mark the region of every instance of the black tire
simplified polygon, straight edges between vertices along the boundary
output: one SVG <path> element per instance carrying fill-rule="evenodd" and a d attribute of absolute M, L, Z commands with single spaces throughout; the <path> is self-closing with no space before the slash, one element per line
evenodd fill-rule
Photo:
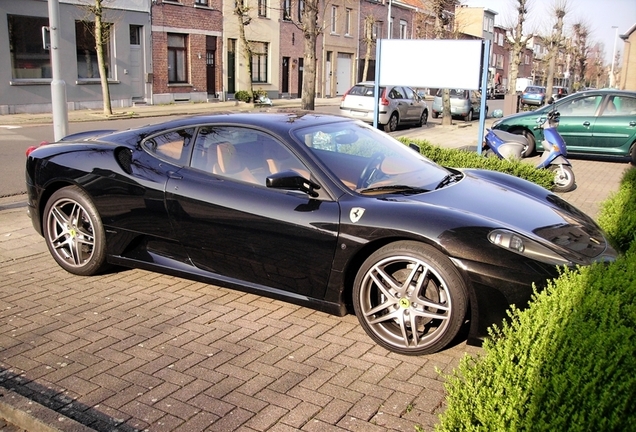
<path fill-rule="evenodd" d="M 43 216 L 43 234 L 48 248 L 55 261 L 68 272 L 78 275 L 87 276 L 98 274 L 106 268 L 106 253 L 104 228 L 98 213 L 89 196 L 82 190 L 74 186 L 69 186 L 56 191 L 47 202 Z"/>
<path fill-rule="evenodd" d="M 464 115 L 464 121 L 469 122 L 471 122 L 473 119 L 473 110 L 471 109 L 465 117 Z"/>
<path fill-rule="evenodd" d="M 635 142 L 632 146 L 630 153 L 631 159 L 630 161 L 632 165 L 636 165 L 636 144 Z"/>
<path fill-rule="evenodd" d="M 439 113 L 434 111 L 432 113 L 432 117 L 436 119 L 439 117 Z"/>
<path fill-rule="evenodd" d="M 384 131 L 387 132 L 392 132 L 396 130 L 399 122 L 398 115 L 398 114 L 394 112 L 391 116 L 388 122 L 384 127 Z"/>
<path fill-rule="evenodd" d="M 554 184 L 555 184 L 554 189 L 555 192 L 568 192 L 575 188 L 575 179 L 573 171 L 570 166 L 566 165 L 551 165 L 547 168 L 555 173 Z"/>
<path fill-rule="evenodd" d="M 364 263 L 359 270 L 354 283 L 353 296 L 354 310 L 363 329 L 376 343 L 393 352 L 408 355 L 418 355 L 434 353 L 444 348 L 456 337 L 463 324 L 468 306 L 466 285 L 461 275 L 449 259 L 432 246 L 412 241 L 400 241 L 385 246 L 373 253 Z"/>
<path fill-rule="evenodd" d="M 425 108 L 423 111 L 419 121 L 418 126 L 421 127 L 427 124 L 428 118 L 428 112 Z"/>
<path fill-rule="evenodd" d="M 528 142 L 528 146 L 524 149 L 521 155 L 522 158 L 530 157 L 534 154 L 536 147 L 536 143 L 534 135 L 530 131 L 520 128 L 512 129 L 508 132 L 515 134 L 524 136 Z"/>

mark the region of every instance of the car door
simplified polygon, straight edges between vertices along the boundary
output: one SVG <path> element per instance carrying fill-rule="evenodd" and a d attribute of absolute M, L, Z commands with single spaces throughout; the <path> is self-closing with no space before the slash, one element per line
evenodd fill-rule
<path fill-rule="evenodd" d="M 420 100 L 419 96 L 409 87 L 403 87 L 405 97 L 405 101 L 409 104 L 409 121 L 415 121 L 419 120 L 422 114 L 423 110 L 423 105 Z"/>
<path fill-rule="evenodd" d="M 557 103 L 556 108 L 561 115 L 559 124 L 557 130 L 566 142 L 568 151 L 579 152 L 588 152 L 594 145 L 593 131 L 594 127 L 603 97 L 602 95 L 583 95 L 563 100 Z"/>
<path fill-rule="evenodd" d="M 209 126 L 199 128 L 190 165 L 179 172 L 180 176 L 170 179 L 167 186 L 166 205 L 176 232 L 195 266 L 239 283 L 266 290 L 276 289 L 311 297 L 324 297 L 338 238 L 339 204 L 323 196 L 312 198 L 301 192 L 269 189 L 265 185 L 265 179 L 272 171 L 293 169 L 304 176 L 310 173 L 300 161 L 282 142 L 263 132 L 242 127 Z"/>
<path fill-rule="evenodd" d="M 400 122 L 405 121 L 411 121 L 411 106 L 410 102 L 406 98 L 403 88 L 396 86 L 391 89 L 389 96 L 399 113 Z"/>
<path fill-rule="evenodd" d="M 622 155 L 628 155 L 632 144 L 636 137 L 636 97 L 629 95 L 609 95 L 604 102 L 599 112 L 593 128 L 593 142 L 597 152 L 604 153 Z"/>

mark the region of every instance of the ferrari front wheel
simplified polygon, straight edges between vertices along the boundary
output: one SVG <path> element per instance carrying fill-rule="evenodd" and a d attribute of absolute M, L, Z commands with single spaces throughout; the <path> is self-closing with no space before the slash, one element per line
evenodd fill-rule
<path fill-rule="evenodd" d="M 353 301 L 355 312 L 362 327 L 373 340 L 388 350 L 401 354 L 412 355 L 430 354 L 439 351 L 451 342 L 457 335 L 462 327 L 468 306 L 466 284 L 456 268 L 446 256 L 433 247 L 422 243 L 407 241 L 402 241 L 387 245 L 374 253 L 364 262 L 355 279 L 353 293 Z"/>
<path fill-rule="evenodd" d="M 89 196 L 82 190 L 74 186 L 69 186 L 56 191 L 48 201 L 43 214 L 43 233 L 48 248 L 55 261 L 63 268 L 69 272 L 77 275 L 88 276 L 96 274 L 104 270 L 106 263 L 106 254 L 104 229 L 98 213 Z"/>

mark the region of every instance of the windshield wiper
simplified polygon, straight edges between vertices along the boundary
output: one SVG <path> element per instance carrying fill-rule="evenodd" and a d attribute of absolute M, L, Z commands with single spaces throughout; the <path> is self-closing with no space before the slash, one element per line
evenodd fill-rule
<path fill-rule="evenodd" d="M 459 173 L 452 173 L 454 174 L 449 174 L 442 179 L 442 180 L 438 185 L 435 190 L 442 188 L 463 178 L 463 174 Z"/>
<path fill-rule="evenodd" d="M 361 190 L 358 192 L 362 194 L 385 193 L 398 193 L 407 195 L 410 194 L 416 194 L 428 192 L 430 191 L 428 189 L 418 188 L 406 185 L 388 185 L 386 186 L 374 187 Z"/>

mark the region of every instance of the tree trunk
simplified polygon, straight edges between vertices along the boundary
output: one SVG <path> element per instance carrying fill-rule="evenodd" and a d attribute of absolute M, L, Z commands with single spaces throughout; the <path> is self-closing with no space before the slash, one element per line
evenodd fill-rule
<path fill-rule="evenodd" d="M 108 79 L 108 74 L 106 68 L 106 63 L 104 57 L 103 42 L 104 44 L 104 34 L 107 29 L 105 29 L 102 20 L 102 0 L 95 0 L 95 29 L 94 27 L 95 35 L 96 50 L 103 100 L 103 113 L 106 115 L 112 115 L 112 112 Z"/>
<path fill-rule="evenodd" d="M 316 55 L 316 43 L 318 31 L 317 21 L 319 0 L 307 0 L 302 14 L 303 22 L 304 48 L 303 83 L 301 102 L 301 108 L 304 110 L 315 110 L 316 81 L 316 68 L 317 64 Z"/>
<path fill-rule="evenodd" d="M 243 53 L 245 60 L 247 72 L 248 90 L 251 98 L 254 98 L 252 75 L 252 57 L 253 53 L 246 36 L 245 27 L 249 24 L 250 20 L 248 16 L 249 12 L 249 8 L 244 7 L 240 1 L 235 9 L 235 13 L 237 16 L 239 27 L 239 35 L 243 49 Z"/>

